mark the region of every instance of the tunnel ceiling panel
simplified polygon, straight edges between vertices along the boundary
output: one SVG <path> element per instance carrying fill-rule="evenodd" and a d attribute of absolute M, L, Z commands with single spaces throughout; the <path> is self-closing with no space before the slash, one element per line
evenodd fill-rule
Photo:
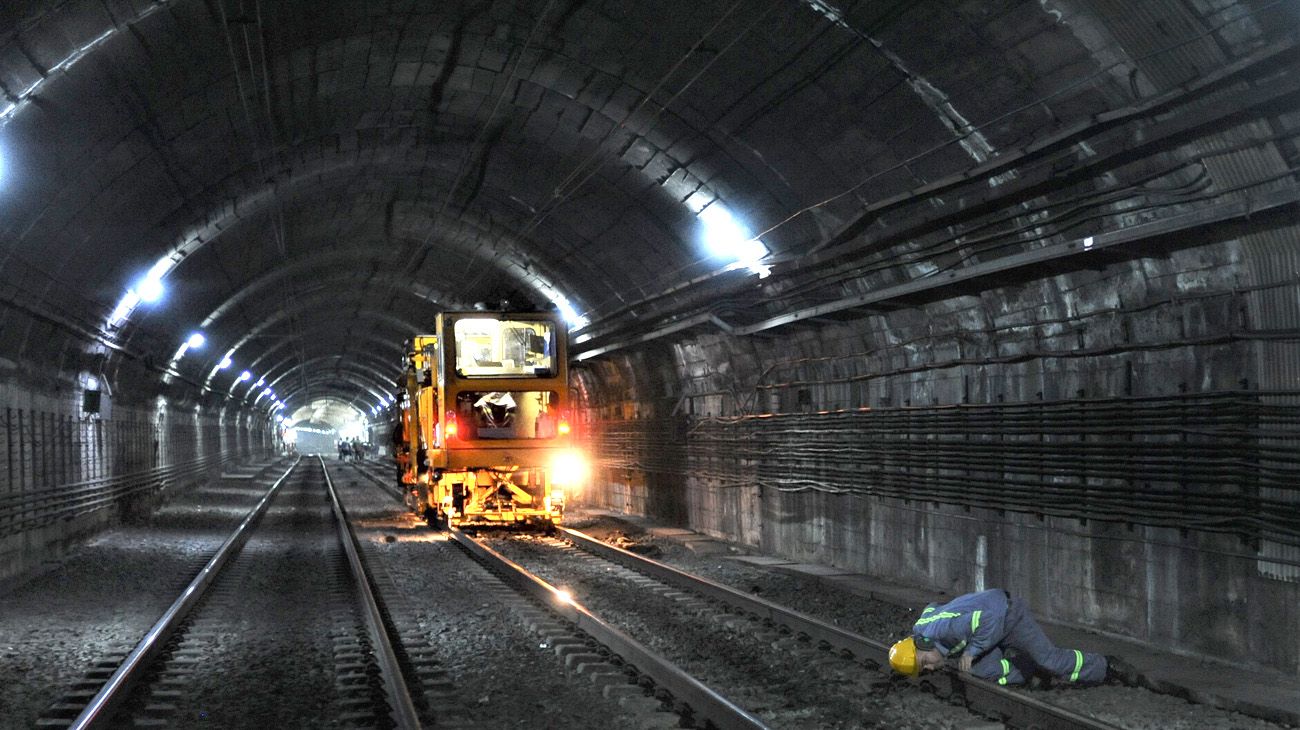
<path fill-rule="evenodd" d="M 979 3 L 792 0 L 669 2 L 546 0 L 384 3 L 234 0 L 10 0 L 0 11 L 0 180 L 0 239 L 5 247 L 4 278 L 23 284 L 15 297 L 39 309 L 59 290 L 62 337 L 130 342 L 136 353 L 171 363 L 182 380 L 222 391 L 241 370 L 305 384 L 307 363 L 332 363 L 312 376 L 339 379 L 360 394 L 400 369 L 400 341 L 429 326 L 435 312 L 505 299 L 518 306 L 562 304 L 591 321 L 615 319 L 688 282 L 719 278 L 754 316 L 770 316 L 760 292 L 799 292 L 803 258 L 851 232 L 897 223 L 899 215 L 867 215 L 872 206 L 1019 151 L 1050 134 L 1204 73 L 1206 53 L 1225 61 L 1262 45 L 1281 18 L 1273 4 L 1241 2 L 1198 18 L 1199 4 L 1166 1 L 1143 12 L 1169 14 L 1168 43 L 1125 35 L 1125 4 L 1006 0 Z M 122 304 L 152 271 L 166 293 L 155 303 Z M 206 334 L 206 346 L 177 361 L 171 352 L 194 330 Z M 1228 17 L 1217 52 L 1198 32 Z M 757 284 L 758 256 L 779 265 L 773 280 Z M 897 251 L 918 252 L 915 274 L 935 267 L 908 238 Z M 725 253 L 761 234 L 759 254 Z M 1158 60 L 1131 64 L 1130 47 Z"/>

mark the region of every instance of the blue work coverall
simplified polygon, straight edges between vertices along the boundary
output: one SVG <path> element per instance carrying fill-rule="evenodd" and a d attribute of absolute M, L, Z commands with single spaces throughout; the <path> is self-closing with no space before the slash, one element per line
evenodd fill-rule
<path fill-rule="evenodd" d="M 1021 599 L 1012 597 L 1004 590 L 994 589 L 962 595 L 943 605 L 929 604 L 914 625 L 912 634 L 930 639 L 944 657 L 954 657 L 965 653 L 973 658 L 971 674 L 1005 685 L 1024 683 L 1028 678 L 1024 673 L 1029 667 L 1019 667 L 1007 658 L 1007 650 L 1012 649 L 1055 677 L 1071 683 L 1096 683 L 1105 680 L 1107 665 L 1104 655 L 1056 647 L 1040 628 Z"/>

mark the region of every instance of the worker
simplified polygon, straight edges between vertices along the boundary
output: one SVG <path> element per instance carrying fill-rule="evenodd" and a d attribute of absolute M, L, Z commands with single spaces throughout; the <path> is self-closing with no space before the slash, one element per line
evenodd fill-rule
<path fill-rule="evenodd" d="M 1117 659 L 1075 649 L 1065 649 L 1055 646 L 1035 621 L 1024 600 L 999 588 L 959 596 L 944 604 L 929 604 L 912 627 L 912 635 L 894 644 L 889 653 L 890 666 L 898 673 L 912 677 L 942 667 L 948 658 L 957 658 L 959 671 L 1003 685 L 1025 684 L 1036 672 L 1043 672 L 1066 684 L 1098 684 L 1110 678 L 1128 684 L 1135 684 L 1131 667 Z"/>

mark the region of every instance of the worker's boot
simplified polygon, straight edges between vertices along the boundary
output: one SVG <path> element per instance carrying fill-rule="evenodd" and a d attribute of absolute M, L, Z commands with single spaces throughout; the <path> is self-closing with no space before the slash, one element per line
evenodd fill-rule
<path fill-rule="evenodd" d="M 1132 665 L 1116 656 L 1106 654 L 1107 668 L 1105 682 L 1113 684 L 1121 684 L 1127 686 L 1138 686 L 1140 682 L 1140 675 Z"/>

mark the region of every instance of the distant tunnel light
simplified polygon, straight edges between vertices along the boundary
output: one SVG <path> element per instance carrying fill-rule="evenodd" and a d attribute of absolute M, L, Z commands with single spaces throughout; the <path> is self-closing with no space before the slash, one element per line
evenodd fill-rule
<path fill-rule="evenodd" d="M 240 375 L 237 380 L 237 382 L 244 382 L 249 380 L 253 377 L 250 371 L 244 370 Z"/>
<path fill-rule="evenodd" d="M 746 268 L 762 277 L 766 277 L 770 272 L 770 268 L 760 262 L 769 252 L 765 244 L 753 237 L 751 232 L 720 202 L 715 202 L 699 212 L 698 216 L 704 228 L 703 240 L 705 248 L 711 256 L 729 263 L 728 269 L 735 268 Z"/>
<path fill-rule="evenodd" d="M 232 364 L 232 360 L 228 355 L 222 359 L 218 365 L 218 369 L 225 369 L 229 368 Z"/>
<path fill-rule="evenodd" d="M 206 338 L 202 333 L 196 332 L 190 335 L 186 341 L 186 345 L 191 349 L 198 349 L 203 347 L 206 342 Z"/>

